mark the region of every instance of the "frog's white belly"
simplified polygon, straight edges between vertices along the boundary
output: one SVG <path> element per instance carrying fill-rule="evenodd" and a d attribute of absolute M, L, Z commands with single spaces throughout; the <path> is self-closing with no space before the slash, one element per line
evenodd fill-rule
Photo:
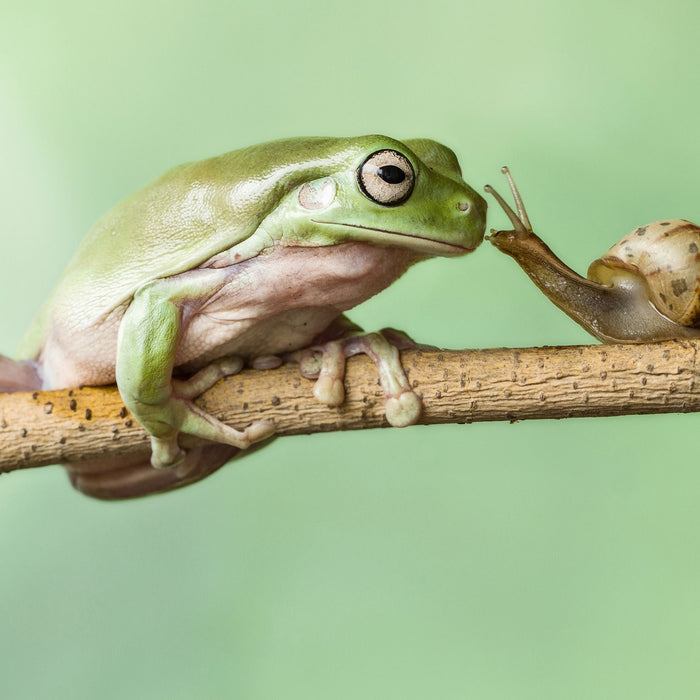
<path fill-rule="evenodd" d="M 409 265 L 421 258 L 407 249 L 371 246 L 361 243 L 347 243 L 326 247 L 278 247 L 269 252 L 227 268 L 224 281 L 215 293 L 203 299 L 189 301 L 182 305 L 182 326 L 174 364 L 192 371 L 224 355 L 239 355 L 247 359 L 288 352 L 307 346 L 344 311 L 357 305 L 387 286 L 404 272 Z M 125 304 L 104 318 L 82 324 L 82 330 L 76 333 L 72 327 L 69 333 L 58 323 L 52 324 L 39 360 L 45 388 L 60 388 L 86 384 L 107 384 L 115 381 L 116 348 L 120 322 L 129 304 Z M 221 275 L 221 269 L 211 273 Z"/>

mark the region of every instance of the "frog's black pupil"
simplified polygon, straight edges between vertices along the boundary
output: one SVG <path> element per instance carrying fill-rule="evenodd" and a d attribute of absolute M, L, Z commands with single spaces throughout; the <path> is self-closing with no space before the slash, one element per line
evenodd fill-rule
<path fill-rule="evenodd" d="M 377 168 L 377 175 L 388 184 L 398 184 L 402 182 L 406 179 L 406 174 L 400 167 L 393 165 L 387 165 Z"/>

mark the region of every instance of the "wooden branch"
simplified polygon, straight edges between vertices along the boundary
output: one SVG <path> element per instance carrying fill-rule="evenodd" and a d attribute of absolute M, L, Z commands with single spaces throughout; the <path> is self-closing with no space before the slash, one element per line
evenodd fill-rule
<path fill-rule="evenodd" d="M 402 360 L 414 388 L 425 397 L 422 424 L 618 415 L 700 411 L 696 342 L 683 340 L 641 345 L 607 345 L 451 351 L 403 351 Z M 0 395 L 0 472 L 64 462 L 77 462 L 101 457 L 150 452 L 147 435 L 126 410 L 115 386 Z M 275 370 L 248 370 L 220 382 L 197 401 L 207 411 L 238 428 L 260 419 L 273 419 L 279 436 L 329 431 L 387 427 L 376 370 L 367 357 L 359 356 L 349 359 L 345 383 L 348 397 L 340 408 L 325 407 L 312 397 L 312 381 L 300 377 L 297 365 L 285 365 Z"/>

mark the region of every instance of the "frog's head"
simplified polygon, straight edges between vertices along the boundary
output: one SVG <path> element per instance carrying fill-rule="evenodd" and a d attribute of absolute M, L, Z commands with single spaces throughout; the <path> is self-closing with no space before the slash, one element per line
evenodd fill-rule
<path fill-rule="evenodd" d="M 471 252 L 481 243 L 485 231 L 486 201 L 463 181 L 457 159 L 451 150 L 431 140 L 421 139 L 400 142 L 384 136 L 366 136 L 361 138 L 324 140 L 324 147 L 331 152 L 321 165 L 305 169 L 305 179 L 289 187 L 261 227 L 276 243 L 284 245 L 321 246 L 353 241 L 365 241 L 376 245 L 405 247 L 425 255 L 455 256 Z"/>

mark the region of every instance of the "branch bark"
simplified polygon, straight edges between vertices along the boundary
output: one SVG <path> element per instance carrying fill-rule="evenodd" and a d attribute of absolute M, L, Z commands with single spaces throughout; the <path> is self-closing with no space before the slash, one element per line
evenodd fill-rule
<path fill-rule="evenodd" d="M 700 411 L 699 380 L 697 362 L 698 345 L 691 340 L 635 345 L 605 345 L 449 351 L 404 351 L 401 358 L 414 388 L 424 396 L 424 408 L 420 424 L 465 423 L 481 421 L 579 417 Z M 0 395 L 0 472 L 51 464 L 149 452 L 148 436 L 126 409 L 115 386 Z M 345 404 L 338 408 L 325 407 L 313 398 L 311 381 L 300 377 L 297 365 L 286 365 L 274 370 L 248 370 L 224 379 L 196 401 L 207 411 L 238 428 L 257 420 L 269 419 L 275 422 L 278 436 L 330 431 L 388 427 L 384 416 L 383 397 L 374 366 L 364 355 L 348 360 L 345 385 L 347 393 Z"/>

